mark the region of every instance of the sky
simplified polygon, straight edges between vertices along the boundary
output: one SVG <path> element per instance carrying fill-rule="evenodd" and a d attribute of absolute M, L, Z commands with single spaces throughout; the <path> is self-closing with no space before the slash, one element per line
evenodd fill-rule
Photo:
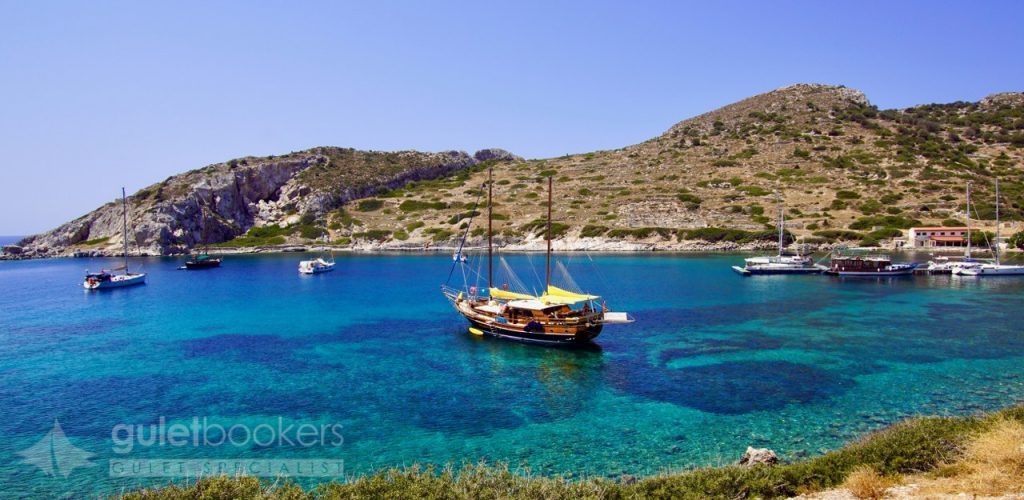
<path fill-rule="evenodd" d="M 119 197 L 122 185 L 131 193 L 180 173 L 237 157 L 282 154 L 323 145 L 365 150 L 474 151 L 495 146 L 530 159 L 621 148 L 659 135 L 678 122 L 764 92 L 797 83 L 842 85 L 862 91 L 881 110 L 979 99 L 996 92 L 1024 91 L 1024 1 L 796 1 L 517 0 L 513 1 L 182 0 L 171 2 L 88 0 L 0 0 L 0 235 L 28 235 L 50 230 Z"/>

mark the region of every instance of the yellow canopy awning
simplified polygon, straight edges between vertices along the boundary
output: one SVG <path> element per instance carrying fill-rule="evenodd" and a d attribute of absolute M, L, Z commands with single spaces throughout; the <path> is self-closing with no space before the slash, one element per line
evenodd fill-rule
<path fill-rule="evenodd" d="M 540 299 L 545 302 L 549 303 L 568 304 L 573 304 L 584 301 L 593 300 L 600 298 L 599 296 L 584 294 L 580 294 L 562 289 L 559 288 L 552 285 L 548 285 L 546 292 Z"/>
<path fill-rule="evenodd" d="M 493 288 L 489 288 L 489 295 L 491 298 L 505 300 L 515 300 L 519 299 L 524 300 L 537 300 L 538 298 L 532 295 L 514 292 L 492 287 Z"/>

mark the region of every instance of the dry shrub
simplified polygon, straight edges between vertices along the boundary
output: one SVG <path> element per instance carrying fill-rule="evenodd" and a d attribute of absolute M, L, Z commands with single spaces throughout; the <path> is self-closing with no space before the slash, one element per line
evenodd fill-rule
<path fill-rule="evenodd" d="M 989 429 L 970 442 L 966 450 L 965 463 L 971 470 L 969 486 L 973 492 L 983 494 L 1024 493 L 1024 425 L 1020 421 L 1003 418 L 995 421 Z"/>
<path fill-rule="evenodd" d="M 883 498 L 888 487 L 891 486 L 891 481 L 881 475 L 871 466 L 863 465 L 854 469 L 847 477 L 844 486 L 855 497 L 861 499 L 879 499 Z"/>
<path fill-rule="evenodd" d="M 937 474 L 934 480 L 924 485 L 920 491 L 924 494 L 941 494 L 968 493 L 976 495 L 993 496 L 1024 493 L 1024 423 L 1017 420 L 998 418 L 989 427 L 966 444 L 963 457 L 960 462 L 940 468 L 946 474 Z"/>

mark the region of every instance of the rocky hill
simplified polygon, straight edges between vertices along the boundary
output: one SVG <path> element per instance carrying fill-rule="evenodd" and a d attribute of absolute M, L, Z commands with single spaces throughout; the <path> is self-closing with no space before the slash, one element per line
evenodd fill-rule
<path fill-rule="evenodd" d="M 995 94 L 977 103 L 930 104 L 901 110 L 878 110 L 861 92 L 843 87 L 801 84 L 772 91 L 675 124 L 660 136 L 625 148 L 538 160 L 524 160 L 499 149 L 468 153 L 370 152 L 324 147 L 277 157 L 238 159 L 178 175 L 130 196 L 133 246 L 151 254 L 172 254 L 210 243 L 235 248 L 278 248 L 282 245 L 309 245 L 326 238 L 338 247 L 368 249 L 447 247 L 455 244 L 477 206 L 489 169 L 493 166 L 495 226 L 501 244 L 515 248 L 540 248 L 547 200 L 545 179 L 553 176 L 556 249 L 626 250 L 771 247 L 778 207 L 785 207 L 788 237 L 829 244 L 844 241 L 868 245 L 886 241 L 912 225 L 962 225 L 965 218 L 965 184 L 973 182 L 974 219 L 995 219 L 994 181 L 1000 180 L 1002 221 L 1020 221 L 1024 212 L 1024 93 Z M 24 256 L 66 255 L 72 252 L 111 254 L 120 253 L 120 205 L 111 203 L 52 231 L 23 240 Z M 470 245 L 482 244 L 484 224 L 473 224 Z"/>

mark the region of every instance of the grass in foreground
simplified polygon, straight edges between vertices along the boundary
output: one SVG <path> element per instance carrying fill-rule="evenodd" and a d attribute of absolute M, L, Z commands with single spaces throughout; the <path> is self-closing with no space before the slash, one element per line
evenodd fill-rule
<path fill-rule="evenodd" d="M 118 498 L 128 499 L 216 499 L 239 498 L 284 499 L 413 498 L 590 498 L 613 499 L 652 498 L 770 498 L 791 496 L 844 486 L 859 498 L 881 498 L 887 486 L 903 482 L 908 475 L 917 483 L 922 481 L 921 494 L 933 495 L 964 492 L 987 495 L 1024 493 L 1024 406 L 1015 406 L 985 417 L 925 417 L 911 419 L 870 434 L 839 450 L 804 462 L 774 466 L 704 468 L 646 478 L 628 484 L 601 478 L 577 481 L 556 478 L 534 477 L 511 470 L 507 465 L 467 465 L 459 469 L 414 466 L 402 469 L 389 469 L 342 483 L 327 483 L 310 492 L 288 482 L 268 482 L 249 477 L 235 478 L 219 477 L 203 479 L 189 485 L 136 491 Z"/>

